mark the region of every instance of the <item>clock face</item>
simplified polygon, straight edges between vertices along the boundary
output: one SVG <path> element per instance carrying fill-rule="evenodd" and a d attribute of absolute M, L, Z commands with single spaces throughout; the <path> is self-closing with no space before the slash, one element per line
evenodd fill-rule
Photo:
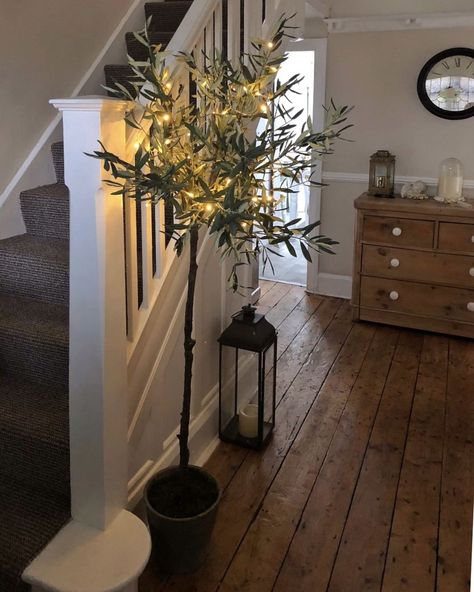
<path fill-rule="evenodd" d="M 474 115 L 474 50 L 465 48 L 455 48 L 447 50 L 436 55 L 425 64 L 418 78 L 418 92 L 420 99 L 426 108 L 434 114 L 447 119 L 463 119 Z"/>

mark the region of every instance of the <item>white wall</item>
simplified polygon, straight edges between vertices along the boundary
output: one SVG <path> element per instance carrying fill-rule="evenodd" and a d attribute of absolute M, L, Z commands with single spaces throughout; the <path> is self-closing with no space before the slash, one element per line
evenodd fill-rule
<path fill-rule="evenodd" d="M 335 154 L 324 163 L 324 170 L 339 173 L 368 173 L 369 156 L 378 149 L 388 149 L 397 156 L 396 175 L 437 178 L 439 164 L 445 157 L 454 156 L 464 162 L 465 178 L 474 180 L 474 161 L 472 157 L 474 130 L 474 120 L 450 121 L 435 117 L 422 106 L 417 96 L 416 84 L 419 71 L 426 61 L 435 53 L 454 46 L 472 47 L 474 28 L 437 30 L 331 34 L 328 41 L 327 99 L 333 98 L 338 103 L 356 106 L 350 117 L 354 127 L 345 134 L 354 142 L 338 142 Z M 352 274 L 353 232 L 354 217 L 353 200 L 367 188 L 365 183 L 353 183 L 330 181 L 330 186 L 322 191 L 322 228 L 325 233 L 340 242 L 335 256 L 321 256 L 321 272 L 348 275 Z"/>
<path fill-rule="evenodd" d="M 22 0 L 2 0 L 0 23 L 0 109 L 2 115 L 0 133 L 3 140 L 0 145 L 0 195 L 56 113 L 54 108 L 48 104 L 49 98 L 69 95 L 89 67 L 133 0 L 83 0 L 79 2 L 71 0 L 42 0 L 38 2 Z"/>

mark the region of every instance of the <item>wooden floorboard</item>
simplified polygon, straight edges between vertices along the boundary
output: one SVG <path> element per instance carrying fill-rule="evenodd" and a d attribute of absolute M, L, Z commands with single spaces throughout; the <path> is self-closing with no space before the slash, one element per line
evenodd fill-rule
<path fill-rule="evenodd" d="M 442 465 L 448 358 L 448 338 L 437 336 L 425 336 L 416 387 L 415 396 L 392 523 L 382 589 L 387 592 L 407 590 L 434 592 L 436 579 L 437 547 Z"/>
<path fill-rule="evenodd" d="M 467 592 L 470 588 L 470 551 L 472 538 L 472 517 L 474 493 L 474 452 L 473 437 L 474 415 L 474 342 L 460 339 L 451 339 L 449 346 L 448 386 L 445 427 L 443 469 L 441 488 L 441 501 L 438 549 L 437 592 L 449 592 L 453 591 Z"/>
<path fill-rule="evenodd" d="M 315 485 L 309 496 L 304 512 L 281 569 L 274 590 L 278 592 L 289 591 L 296 581 L 300 592 L 326 590 L 348 512 L 382 394 L 398 338 L 398 331 L 385 328 L 378 328 L 360 372 L 356 380 Z"/>
<path fill-rule="evenodd" d="M 474 342 L 363 323 L 352 323 L 349 302 L 306 294 L 302 287 L 264 281 L 259 306 L 278 329 L 279 337 L 277 429 L 265 451 L 254 452 L 221 443 L 206 465 L 224 491 L 208 560 L 200 572 L 187 576 L 159 576 L 150 565 L 140 580 L 140 592 L 469 592 L 469 581 L 473 494 Z"/>

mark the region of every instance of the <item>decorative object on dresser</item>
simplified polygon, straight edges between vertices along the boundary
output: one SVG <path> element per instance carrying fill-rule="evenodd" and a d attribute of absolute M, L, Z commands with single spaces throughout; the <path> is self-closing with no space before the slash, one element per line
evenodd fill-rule
<path fill-rule="evenodd" d="M 391 154 L 388 150 L 379 150 L 370 156 L 369 178 L 369 186 L 368 193 L 373 196 L 380 197 L 387 197 L 389 198 L 394 196 L 395 170 L 395 156 Z"/>
<path fill-rule="evenodd" d="M 392 200 L 379 200 L 365 193 L 355 200 L 357 221 L 352 302 L 355 320 L 364 320 L 474 338 L 474 209 L 464 209 L 457 205 L 440 203 L 433 200 L 419 201 L 406 200 L 398 197 Z"/>
<path fill-rule="evenodd" d="M 463 198 L 463 169 L 462 164 L 457 158 L 449 158 L 441 162 L 439 171 L 438 194 L 434 199 L 441 202 L 454 204 L 458 204 L 464 207 L 472 207 L 472 205 Z"/>
<path fill-rule="evenodd" d="M 402 186 L 401 191 L 401 197 L 403 198 L 419 200 L 429 199 L 427 192 L 427 185 L 423 181 L 419 180 L 412 183 L 406 183 Z"/>
<path fill-rule="evenodd" d="M 465 119 L 474 115 L 474 50 L 469 48 L 452 48 L 439 53 L 432 57 L 423 67 L 418 78 L 417 89 L 420 100 L 427 110 L 439 117 L 446 119 Z"/>

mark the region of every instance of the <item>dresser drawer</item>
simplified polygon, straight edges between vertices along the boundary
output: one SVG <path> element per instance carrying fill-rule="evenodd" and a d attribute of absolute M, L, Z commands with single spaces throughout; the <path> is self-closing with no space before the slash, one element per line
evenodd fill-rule
<path fill-rule="evenodd" d="M 474 253 L 474 224 L 458 223 L 440 222 L 439 229 L 439 235 L 438 248 L 442 250 L 468 252 Z"/>
<path fill-rule="evenodd" d="M 366 215 L 363 220 L 362 241 L 387 244 L 398 246 L 433 248 L 434 244 L 434 222 L 432 221 L 374 216 Z"/>
<path fill-rule="evenodd" d="M 456 320 L 474 323 L 474 290 L 445 287 L 381 278 L 361 277 L 360 306 L 370 308 L 410 314 L 449 320 Z"/>
<path fill-rule="evenodd" d="M 362 274 L 387 278 L 460 286 L 474 289 L 474 256 L 438 253 L 369 245 L 364 245 L 362 255 Z"/>

